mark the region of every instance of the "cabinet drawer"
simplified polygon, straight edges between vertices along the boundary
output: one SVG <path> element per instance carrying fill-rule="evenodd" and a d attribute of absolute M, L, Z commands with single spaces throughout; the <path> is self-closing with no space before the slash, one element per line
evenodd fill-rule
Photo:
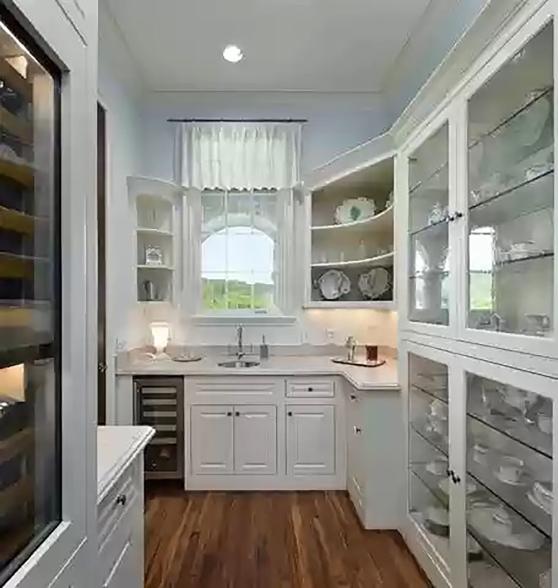
<path fill-rule="evenodd" d="M 140 494 L 139 484 L 140 484 L 138 468 L 136 464 L 132 464 L 120 477 L 98 506 L 97 513 L 98 541 L 99 551 L 102 552 L 108 539 L 115 528 L 121 526 L 124 518 L 132 509 Z"/>
<path fill-rule="evenodd" d="M 186 384 L 189 388 L 190 399 L 193 404 L 233 404 L 237 402 L 253 403 L 257 402 L 270 403 L 278 399 L 281 395 L 283 380 L 278 378 L 264 378 L 255 376 L 233 377 L 199 378 L 187 379 Z"/>
<path fill-rule="evenodd" d="M 305 378 L 296 378 L 294 379 L 287 379 L 286 384 L 286 397 L 290 397 L 294 398 L 298 397 L 305 398 L 331 398 L 335 396 L 335 381 L 330 378 L 313 378 L 309 379 Z"/>

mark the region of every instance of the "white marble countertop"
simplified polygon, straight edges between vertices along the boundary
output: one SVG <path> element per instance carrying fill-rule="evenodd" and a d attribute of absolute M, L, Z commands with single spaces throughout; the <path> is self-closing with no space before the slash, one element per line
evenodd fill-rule
<path fill-rule="evenodd" d="M 154 429 L 148 426 L 98 426 L 97 431 L 97 504 L 102 501 L 114 482 L 144 448 L 154 434 Z"/>
<path fill-rule="evenodd" d="M 212 356 L 204 357 L 201 361 L 186 363 L 173 361 L 169 359 L 154 359 L 140 358 L 132 359 L 127 355 L 118 359 L 117 366 L 117 374 L 124 375 L 174 375 L 197 376 L 251 376 L 333 376 L 337 375 L 346 378 L 349 383 L 359 390 L 399 389 L 399 382 L 397 370 L 397 360 L 390 357 L 385 357 L 387 363 L 382 366 L 374 368 L 353 366 L 333 363 L 330 357 L 325 355 L 277 355 L 261 362 L 259 366 L 248 368 L 227 368 L 218 366 L 217 362 L 232 359 L 224 356 Z"/>

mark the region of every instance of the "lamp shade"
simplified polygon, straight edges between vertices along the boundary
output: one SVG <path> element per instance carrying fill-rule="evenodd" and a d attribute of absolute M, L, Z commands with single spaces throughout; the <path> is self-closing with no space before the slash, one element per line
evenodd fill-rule
<path fill-rule="evenodd" d="M 158 354 L 162 354 L 169 341 L 170 329 L 168 323 L 162 322 L 154 322 L 150 324 L 151 335 L 152 333 L 153 344 Z"/>

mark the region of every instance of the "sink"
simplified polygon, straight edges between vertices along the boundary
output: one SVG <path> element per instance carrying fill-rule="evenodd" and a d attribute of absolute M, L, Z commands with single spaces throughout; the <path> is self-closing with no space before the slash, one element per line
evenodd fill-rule
<path fill-rule="evenodd" d="M 220 367 L 235 368 L 246 368 L 255 367 L 261 364 L 259 361 L 251 360 L 230 360 L 226 361 L 217 363 Z"/>

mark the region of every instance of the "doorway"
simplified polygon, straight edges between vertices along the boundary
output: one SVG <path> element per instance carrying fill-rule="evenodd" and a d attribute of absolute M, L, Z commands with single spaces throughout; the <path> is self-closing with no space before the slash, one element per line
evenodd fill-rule
<path fill-rule="evenodd" d="M 98 293 L 98 376 L 97 380 L 98 400 L 98 425 L 106 424 L 106 374 L 107 370 L 106 351 L 106 226 L 106 110 L 97 102 L 97 217 Z"/>

